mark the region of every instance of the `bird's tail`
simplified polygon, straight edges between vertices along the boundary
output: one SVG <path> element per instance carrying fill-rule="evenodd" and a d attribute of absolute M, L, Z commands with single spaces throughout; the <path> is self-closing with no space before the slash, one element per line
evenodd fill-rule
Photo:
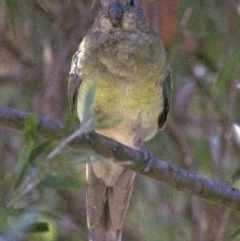
<path fill-rule="evenodd" d="M 115 164 L 119 174 L 116 180 L 113 185 L 106 185 L 107 181 L 102 178 L 100 173 L 95 170 L 94 166 L 99 164 L 87 164 L 87 177 L 88 181 L 87 196 L 87 211 L 89 234 L 89 241 L 121 241 L 123 222 L 128 206 L 132 190 L 135 177 L 135 173 L 131 171 L 124 168 L 120 167 Z M 107 175 L 110 175 L 111 171 L 110 169 Z M 106 172 L 104 175 L 106 176 Z"/>

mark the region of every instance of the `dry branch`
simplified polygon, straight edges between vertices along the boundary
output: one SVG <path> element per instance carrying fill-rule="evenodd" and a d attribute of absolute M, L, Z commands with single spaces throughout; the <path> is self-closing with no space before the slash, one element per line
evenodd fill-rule
<path fill-rule="evenodd" d="M 144 158 L 144 154 L 140 151 L 134 150 L 115 141 L 97 134 L 93 133 L 89 137 L 83 136 L 77 138 L 68 144 L 72 148 L 78 149 L 82 148 L 87 149 L 91 149 L 103 156 L 110 158 L 114 158 L 115 162 L 129 169 L 146 176 L 159 181 L 171 187 L 189 194 L 194 195 L 216 204 L 235 209 L 240 211 L 240 190 L 226 184 L 220 182 L 205 178 L 193 173 L 167 163 L 152 156 L 147 159 Z M 26 112 L 6 107 L 0 107 L 0 125 L 22 131 L 24 127 L 25 120 L 31 114 Z M 62 122 L 48 118 L 39 116 L 38 118 L 39 124 L 37 133 L 46 138 L 52 137 L 62 131 L 64 127 Z M 127 162 L 126 160 L 131 160 Z"/>

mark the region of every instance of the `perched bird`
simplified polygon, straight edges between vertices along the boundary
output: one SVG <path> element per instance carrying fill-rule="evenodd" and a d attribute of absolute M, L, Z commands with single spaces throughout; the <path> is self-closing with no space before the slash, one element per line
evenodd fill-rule
<path fill-rule="evenodd" d="M 69 100 L 72 111 L 76 111 L 80 122 L 83 118 L 85 98 L 90 88 L 94 88 L 95 92 L 90 116 L 97 117 L 100 124 L 109 121 L 119 120 L 116 124 L 104 129 L 95 129 L 95 132 L 113 139 L 125 145 L 138 150 L 143 148 L 143 142 L 153 137 L 165 124 L 170 107 L 171 93 L 171 73 L 169 64 L 163 44 L 155 32 L 151 28 L 147 16 L 137 0 L 101 0 L 98 14 L 92 27 L 80 45 L 79 50 L 73 55 L 69 79 Z M 123 222 L 127 209 L 134 182 L 135 173 L 110 161 L 96 162 L 87 164 L 87 211 L 89 234 L 89 241 L 121 241 Z"/>

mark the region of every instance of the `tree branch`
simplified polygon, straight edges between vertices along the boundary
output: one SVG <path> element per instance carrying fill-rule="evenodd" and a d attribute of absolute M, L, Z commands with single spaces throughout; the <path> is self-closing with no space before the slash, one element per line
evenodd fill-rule
<path fill-rule="evenodd" d="M 67 145 L 73 148 L 78 149 L 82 148 L 94 150 L 96 153 L 109 158 L 114 158 L 115 162 L 129 169 L 146 176 L 159 181 L 171 187 L 189 194 L 194 195 L 216 204 L 235 209 L 240 211 L 240 190 L 226 184 L 216 181 L 211 180 L 177 167 L 158 159 L 153 156 L 146 160 L 144 157 L 144 153 L 132 149 L 106 137 L 93 133 L 88 137 L 82 136 L 75 139 Z M 0 106 L 0 125 L 22 131 L 24 127 L 25 120 L 31 114 L 29 113 L 18 110 Z M 39 125 L 37 130 L 38 134 L 46 138 L 48 138 L 58 134 L 64 127 L 63 123 L 59 121 L 44 117 L 38 116 Z"/>

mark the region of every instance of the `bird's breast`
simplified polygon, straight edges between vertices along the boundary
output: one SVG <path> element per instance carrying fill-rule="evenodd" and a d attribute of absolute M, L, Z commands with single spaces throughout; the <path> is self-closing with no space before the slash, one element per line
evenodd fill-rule
<path fill-rule="evenodd" d="M 165 62 L 161 52 L 161 48 L 153 43 L 145 44 L 139 41 L 139 44 L 128 42 L 130 41 L 125 39 L 121 40 L 116 40 L 106 41 L 99 46 L 92 47 L 89 49 L 85 49 L 84 57 L 80 60 L 82 68 L 83 80 L 79 90 L 78 101 L 78 112 L 81 121 L 83 110 L 83 105 L 88 89 L 93 86 L 95 90 L 95 95 L 92 110 L 92 116 L 101 116 L 99 120 L 100 124 L 106 122 L 112 121 L 113 125 L 106 129 L 96 130 L 99 133 L 114 139 L 122 143 L 133 147 L 135 142 L 142 142 L 150 138 L 155 135 L 158 129 L 157 123 L 158 117 L 163 108 L 162 83 L 165 77 Z"/>

